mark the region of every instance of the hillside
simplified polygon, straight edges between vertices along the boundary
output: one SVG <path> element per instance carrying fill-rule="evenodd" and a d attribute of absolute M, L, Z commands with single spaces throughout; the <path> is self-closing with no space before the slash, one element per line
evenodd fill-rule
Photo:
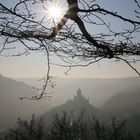
<path fill-rule="evenodd" d="M 24 83 L 20 82 L 18 82 L 9 78 L 3 77 L 5 76 L 0 75 L 0 131 L 4 131 L 4 130 L 12 127 L 16 124 L 17 118 L 28 119 L 32 117 L 30 116 L 34 113 L 38 115 L 39 115 L 45 111 L 47 110 L 47 102 L 43 101 L 44 100 L 37 101 L 21 100 L 17 98 L 26 96 L 29 97 L 35 94 L 35 92 L 32 87 L 31 87 Z"/>
<path fill-rule="evenodd" d="M 2 112 L 0 116 L 0 131 L 2 131 L 8 128 L 13 126 L 16 122 L 18 117 L 24 118 L 26 119 L 30 118 L 33 113 L 37 114 L 36 115 L 44 113 L 46 110 L 50 109 L 50 105 L 52 107 L 56 106 L 60 106 L 63 108 L 60 110 L 64 110 L 62 104 L 66 104 L 64 103 L 67 102 L 67 106 L 72 103 L 75 108 L 78 108 L 78 105 L 74 104 L 73 99 L 74 95 L 75 97 L 75 92 L 79 87 L 82 91 L 82 95 L 87 98 L 88 96 L 90 105 L 88 104 L 89 108 L 94 108 L 93 114 L 95 115 L 95 109 L 100 110 L 96 107 L 99 107 L 103 105 L 108 99 L 112 97 L 118 93 L 123 93 L 127 92 L 134 91 L 140 87 L 140 78 L 138 77 L 111 79 L 80 79 L 60 78 L 56 78 L 56 87 L 50 91 L 53 91 L 53 96 L 50 103 L 48 105 L 48 101 L 44 100 L 35 101 L 23 100 L 22 101 L 18 99 L 20 97 L 33 95 L 35 92 L 31 86 L 27 85 L 28 84 L 33 85 L 33 81 L 35 81 L 38 79 L 22 79 L 14 80 L 0 75 L 0 112 Z M 42 84 L 41 82 L 36 82 L 36 86 L 38 86 Z M 27 84 L 21 82 L 19 81 L 23 81 L 27 83 Z M 79 107 L 83 107 L 81 103 Z"/>
<path fill-rule="evenodd" d="M 78 89 L 76 94 L 73 99 L 67 101 L 63 104 L 59 106 L 55 107 L 54 107 L 49 111 L 46 112 L 42 115 L 40 116 L 46 121 L 47 125 L 51 123 L 50 122 L 54 119 L 53 117 L 56 113 L 60 116 L 62 116 L 63 112 L 65 112 L 69 115 L 73 117 L 78 117 L 82 114 L 80 113 L 84 113 L 84 119 L 88 119 L 94 117 L 104 120 L 108 119 L 109 118 L 109 114 L 108 114 L 96 107 L 95 107 L 89 103 L 89 99 L 87 99 L 81 94 L 81 90 L 79 89 Z"/>
<path fill-rule="evenodd" d="M 130 94 L 131 93 L 123 93 L 123 95 L 119 94 L 116 95 L 110 99 L 110 104 L 108 104 L 110 108 L 108 110 L 104 105 L 103 109 L 100 109 L 94 106 L 89 103 L 89 99 L 85 98 L 81 93 L 81 91 L 82 90 L 78 89 L 76 94 L 73 99 L 67 101 L 63 104 L 59 106 L 53 108 L 49 111 L 46 112 L 42 115 L 41 116 L 45 121 L 47 125 L 48 126 L 49 126 L 54 118 L 53 116 L 57 113 L 60 117 L 62 116 L 63 112 L 65 112 L 70 116 L 76 118 L 74 117 L 79 117 L 82 112 L 84 112 L 84 117 L 82 118 L 87 120 L 92 119 L 90 118 L 95 117 L 99 119 L 108 123 L 109 120 L 109 124 L 111 119 L 113 116 L 119 120 L 125 120 L 126 122 L 126 127 L 128 131 L 134 134 L 140 133 L 140 109 L 139 110 L 140 103 L 139 99 L 140 95 L 139 92 L 136 91 Z M 117 96 L 119 98 L 113 98 Z M 106 104 L 106 106 L 108 102 L 109 103 L 108 101 Z"/>
<path fill-rule="evenodd" d="M 140 88 L 127 92 L 120 93 L 112 97 L 103 105 L 103 109 L 107 111 L 113 112 L 117 112 L 125 114 L 140 114 Z"/>
<path fill-rule="evenodd" d="M 127 128 L 132 134 L 132 132 L 136 134 L 139 133 L 140 133 L 140 88 L 133 90 L 129 92 L 126 92 L 120 93 L 116 95 L 111 98 L 103 105 L 102 109 L 108 112 L 111 112 L 115 114 L 115 113 L 120 114 L 121 118 L 126 120 L 127 122 Z"/>

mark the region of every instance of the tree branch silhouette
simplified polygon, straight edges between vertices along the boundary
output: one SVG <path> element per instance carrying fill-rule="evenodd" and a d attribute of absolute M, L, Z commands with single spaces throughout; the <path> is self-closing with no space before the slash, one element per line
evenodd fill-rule
<path fill-rule="evenodd" d="M 54 25 L 47 17 L 48 16 L 45 12 L 38 15 L 39 12 L 34 10 L 34 7 L 38 7 L 43 11 L 47 10 L 47 5 L 54 1 L 42 0 L 20 0 L 13 6 L 9 7 L 5 4 L 1 2 L 0 5 L 0 37 L 1 41 L 0 56 L 8 56 L 6 57 L 14 56 L 29 55 L 29 51 L 40 51 L 45 53 L 47 57 L 47 65 L 48 69 L 45 78 L 45 83 L 41 91 L 38 95 L 30 98 L 33 99 L 39 99 L 44 96 L 47 97 L 47 86 L 51 76 L 50 77 L 51 64 L 53 64 L 50 59 L 51 55 L 55 56 L 62 61 L 62 64 L 55 64 L 61 66 L 65 66 L 69 68 L 80 66 L 87 66 L 93 63 L 105 58 L 110 59 L 114 58 L 123 60 L 140 76 L 139 72 L 124 58 L 131 56 L 140 56 L 140 42 L 137 40 L 135 40 L 136 35 L 140 33 L 140 4 L 138 0 L 133 0 L 133 2 L 136 7 L 134 10 L 135 16 L 134 20 L 131 18 L 125 17 L 114 10 L 115 11 L 111 11 L 102 6 L 98 4 L 96 0 L 91 1 L 91 2 L 83 0 L 65 0 L 67 9 L 64 14 L 60 21 Z M 106 17 L 108 16 L 113 18 L 111 22 L 122 22 L 125 29 L 122 26 L 122 29 L 114 30 L 110 22 Z M 101 31 L 96 33 L 96 26 L 105 28 Z M 14 43 L 19 43 L 18 47 L 13 47 Z M 19 52 L 15 54 L 13 50 L 19 50 Z"/>

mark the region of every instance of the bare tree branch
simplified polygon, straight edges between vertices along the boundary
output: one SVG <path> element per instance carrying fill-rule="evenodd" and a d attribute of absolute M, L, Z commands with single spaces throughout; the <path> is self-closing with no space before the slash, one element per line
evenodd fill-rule
<path fill-rule="evenodd" d="M 67 9 L 59 21 L 54 24 L 48 17 L 50 16 L 44 12 L 48 11 L 48 5 L 54 1 L 42 0 L 20 0 L 12 7 L 8 7 L 1 2 L 0 5 L 0 39 L 2 40 L 0 46 L 0 56 L 15 56 L 28 55 L 32 51 L 40 51 L 45 53 L 47 58 L 47 72 L 45 78 L 44 77 L 45 83 L 43 88 L 37 90 L 41 93 L 36 95 L 30 99 L 37 100 L 43 97 L 49 97 L 47 90 L 47 86 L 49 83 L 51 78 L 50 73 L 52 63 L 59 66 L 70 68 L 66 71 L 66 75 L 70 71 L 72 67 L 85 66 L 85 67 L 106 58 L 109 59 L 115 58 L 123 61 L 129 65 L 138 75 L 140 75 L 138 71 L 126 60 L 127 57 L 134 56 L 140 57 L 140 43 L 138 37 L 140 33 L 140 4 L 138 0 L 133 0 L 133 4 L 137 7 L 134 9 L 135 17 L 129 18 L 122 15 L 115 11 L 110 11 L 104 7 L 98 4 L 96 0 L 91 1 L 79 0 L 65 0 Z M 56 63 L 52 61 L 51 56 L 57 57 L 63 63 Z M 121 30 L 120 27 L 114 27 L 117 29 L 114 29 L 113 25 L 118 19 L 118 24 L 122 25 Z M 34 10 L 35 7 L 39 8 L 43 11 L 44 10 L 41 14 L 36 10 Z M 18 49 L 14 45 L 14 43 L 18 43 L 19 47 Z M 111 20 L 106 18 L 107 16 L 111 16 Z M 98 28 L 100 30 L 100 26 L 103 30 L 98 32 Z M 14 55 L 14 50 L 18 50 Z M 20 48 L 22 51 L 21 53 L 19 49 Z"/>

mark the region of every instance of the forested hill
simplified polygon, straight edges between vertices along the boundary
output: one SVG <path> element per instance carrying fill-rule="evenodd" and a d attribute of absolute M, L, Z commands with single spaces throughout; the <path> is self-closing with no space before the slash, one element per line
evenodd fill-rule
<path fill-rule="evenodd" d="M 56 112 L 59 116 L 62 116 L 63 114 L 63 112 L 66 112 L 68 116 L 69 115 L 73 117 L 79 117 L 83 112 L 83 118 L 86 119 L 91 119 L 92 117 L 96 117 L 101 119 L 104 120 L 108 118 L 109 116 L 108 114 L 96 107 L 95 107 L 89 103 L 89 99 L 85 97 L 82 95 L 82 91 L 79 89 L 78 89 L 76 94 L 73 99 L 69 100 L 68 100 L 63 104 L 59 106 L 53 108 L 49 111 L 45 112 L 41 117 L 43 117 L 46 122 L 50 122 L 54 119 L 53 116 L 55 116 Z"/>

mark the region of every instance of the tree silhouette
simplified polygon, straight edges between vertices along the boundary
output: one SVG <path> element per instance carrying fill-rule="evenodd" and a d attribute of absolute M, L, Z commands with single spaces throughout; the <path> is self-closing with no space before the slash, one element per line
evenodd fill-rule
<path fill-rule="evenodd" d="M 35 117 L 35 115 L 33 115 L 31 120 L 29 121 L 31 122 L 25 121 L 24 121 L 19 118 L 17 122 L 17 127 L 10 130 L 8 134 L 6 135 L 6 139 L 19 140 L 44 140 L 46 136 L 46 132 L 43 120 L 41 119 L 37 120 Z"/>
<path fill-rule="evenodd" d="M 49 96 L 45 93 L 50 77 L 49 73 L 50 71 L 50 64 L 54 64 L 51 57 L 55 57 L 64 62 L 55 64 L 60 66 L 69 67 L 68 72 L 72 67 L 81 66 L 87 66 L 91 64 L 99 61 L 106 58 L 110 59 L 115 58 L 116 60 L 120 60 L 124 61 L 136 72 L 140 75 L 140 74 L 130 63 L 131 61 L 136 62 L 136 57 L 129 62 L 126 58 L 130 56 L 140 56 L 140 44 L 138 40 L 134 40 L 135 36 L 140 32 L 140 5 L 139 1 L 135 0 L 133 2 L 136 8 L 134 10 L 135 18 L 127 18 L 120 14 L 115 11 L 110 11 L 101 5 L 95 0 L 90 1 L 80 0 L 65 0 L 65 7 L 67 7 L 63 16 L 59 21 L 51 20 L 48 18 L 48 14 L 46 14 L 48 10 L 48 5 L 56 1 L 52 0 L 20 0 L 11 7 L 1 2 L 0 5 L 0 36 L 3 44 L 0 50 L 0 56 L 13 56 L 28 55 L 30 51 L 41 51 L 45 53 L 47 57 L 48 64 L 48 68 L 45 80 L 46 81 L 40 94 L 31 98 L 34 99 L 39 99 L 44 96 L 47 97 Z M 113 30 L 113 26 L 116 21 L 122 25 L 122 29 Z M 98 26 L 102 28 L 103 27 L 102 31 L 98 33 L 95 29 Z M 38 9 L 45 11 L 40 14 Z M 10 45 L 15 43 L 17 46 Z M 92 29 L 92 32 L 87 30 Z"/>
<path fill-rule="evenodd" d="M 99 120 L 94 117 L 93 118 L 93 119 L 90 124 L 90 130 L 89 128 L 90 134 L 89 132 L 90 136 L 90 139 L 99 140 L 131 140 L 129 139 L 133 140 L 137 140 L 138 139 L 134 137 L 134 136 L 127 132 L 126 126 L 126 122 L 124 121 L 119 120 L 115 118 L 111 118 L 113 119 L 109 123 L 105 122 L 107 123 L 100 121 L 102 120 Z"/>
<path fill-rule="evenodd" d="M 73 118 L 72 120 L 70 116 L 68 116 L 66 112 L 63 112 L 63 114 L 61 117 L 56 114 L 53 119 L 52 126 L 46 130 L 45 128 L 44 130 L 44 123 L 42 123 L 33 117 L 32 118 L 30 122 L 26 121 L 23 121 L 19 119 L 17 123 L 17 127 L 10 130 L 10 132 L 6 135 L 5 140 L 60 140 L 109 140 L 137 140 L 140 138 L 139 137 L 131 135 L 132 134 L 128 133 L 125 127 L 126 125 L 125 121 L 121 121 L 114 118 L 113 117 L 109 124 L 109 122 L 102 122 L 102 121 L 95 118 L 94 116 L 92 120 L 83 120 L 83 113 L 77 118 Z"/>
<path fill-rule="evenodd" d="M 68 116 L 66 112 L 63 112 L 63 116 L 62 117 L 58 116 L 58 115 L 57 113 L 54 117 L 54 119 L 52 123 L 52 128 L 50 130 L 50 138 L 54 140 L 62 139 L 63 140 L 76 140 L 80 139 L 82 140 L 87 139 L 87 133 L 86 124 L 82 122 L 82 120 L 83 114 L 80 115 L 77 119 L 75 118 L 71 118 L 71 116 Z"/>

